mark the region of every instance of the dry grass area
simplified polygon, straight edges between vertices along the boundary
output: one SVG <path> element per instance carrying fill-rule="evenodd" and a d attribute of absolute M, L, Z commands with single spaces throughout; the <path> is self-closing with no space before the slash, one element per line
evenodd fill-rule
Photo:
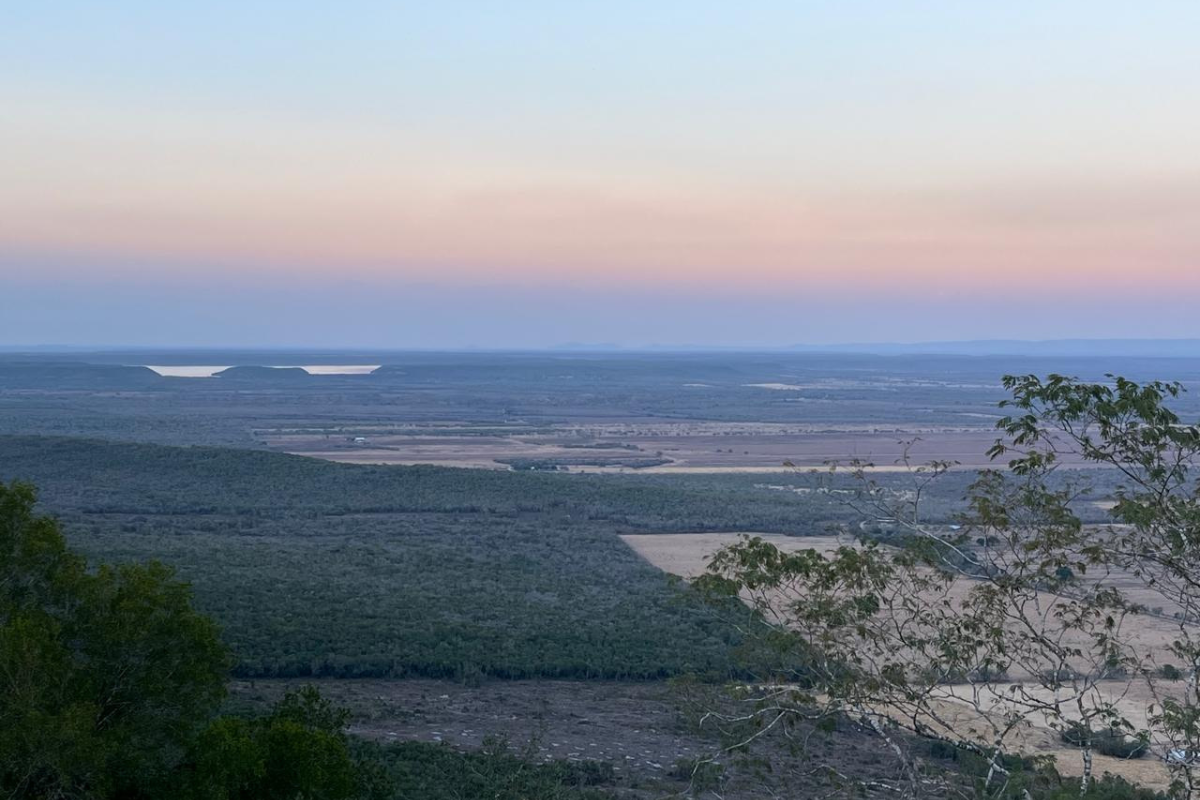
<path fill-rule="evenodd" d="M 1043 725 L 1027 724 L 1014 732 L 1014 741 L 1022 752 L 1031 756 L 1054 756 L 1058 769 L 1065 775 L 1083 775 L 1081 751 L 1064 745 L 1056 732 Z M 1164 763 L 1150 754 L 1138 759 L 1125 759 L 1093 754 L 1095 774 L 1110 773 L 1151 789 L 1165 791 L 1170 785 L 1170 775 Z M 942 703 L 939 713 L 959 730 L 969 732 L 986 730 L 987 723 L 983 716 L 965 703 L 948 702 Z M 1131 707 L 1139 698 L 1128 697 Z M 1126 684 L 1122 683 L 1113 690 L 1122 691 Z"/>
<path fill-rule="evenodd" d="M 532 431 L 519 425 L 509 431 L 449 424 L 410 425 L 372 429 L 355 428 L 353 434 L 286 430 L 257 430 L 256 435 L 272 449 L 331 460 L 355 463 L 415 464 L 504 469 L 497 459 L 668 459 L 669 463 L 637 470 L 667 473 L 765 473 L 790 471 L 782 464 L 788 460 L 802 468 L 819 468 L 831 461 L 846 463 L 854 458 L 875 463 L 880 470 L 896 469 L 903 452 L 902 441 L 920 438 L 910 453 L 915 461 L 950 460 L 974 468 L 990 464 L 984 454 L 995 438 L 994 431 L 969 427 L 928 427 L 914 424 L 884 429 L 853 425 L 836 427 L 765 423 L 654 422 L 557 425 Z M 571 471 L 622 471 L 631 467 L 580 464 Z"/>
<path fill-rule="evenodd" d="M 666 572 L 690 579 L 703 573 L 712 555 L 721 548 L 739 542 L 744 535 L 758 536 L 787 552 L 811 549 L 829 552 L 840 546 L 854 543 L 851 538 L 830 536 L 794 537 L 777 534 L 734 533 L 629 534 L 622 537 L 625 542 L 650 563 Z M 1169 643 L 1178 637 L 1181 623 L 1165 615 L 1139 614 L 1127 618 L 1122 632 L 1136 652 L 1155 666 L 1174 662 L 1167 648 Z M 1119 589 L 1132 601 L 1148 605 L 1161 601 L 1132 574 L 1111 571 L 1104 576 L 1105 583 Z M 949 598 L 962 600 L 971 589 L 974 582 L 962 578 L 951 590 Z M 1055 606 L 1057 597 L 1048 593 L 1040 595 L 1038 612 L 1049 615 Z M 1167 608 L 1164 612 L 1169 615 L 1173 609 Z"/>
<path fill-rule="evenodd" d="M 641 556 L 652 564 L 665 572 L 689 579 L 697 577 L 704 572 L 712 555 L 721 548 L 737 543 L 746 535 L 757 536 L 786 552 L 794 552 L 810 549 L 831 551 L 844 544 L 851 544 L 852 540 L 834 536 L 795 537 L 776 534 L 742 533 L 728 533 L 636 534 L 623 535 L 622 539 Z"/>
<path fill-rule="evenodd" d="M 695 533 L 691 534 L 630 534 L 622 537 L 627 544 L 650 563 L 666 572 L 690 579 L 703 573 L 713 552 L 742 540 L 743 533 Z M 1160 616 L 1139 615 L 1126 620 L 1125 633 L 1136 650 L 1155 664 L 1171 663 L 1166 646 L 1179 633 L 1179 622 Z M 967 706 L 966 699 L 983 709 L 996 708 L 1003 700 L 1001 694 L 1010 683 L 999 683 L 991 695 L 970 684 L 948 687 L 944 714 L 961 730 L 971 731 L 983 728 L 978 712 Z M 1063 745 L 1056 732 L 1035 720 L 1015 733 L 1023 751 L 1033 755 L 1054 755 L 1065 774 L 1078 774 L 1082 768 L 1078 750 Z M 1141 759 L 1126 760 L 1096 755 L 1097 770 L 1111 772 L 1151 788 L 1165 789 L 1170 781 L 1165 765 L 1151 754 Z M 1104 682 L 1101 687 L 1135 726 L 1145 725 L 1149 706 L 1155 701 L 1149 686 L 1139 679 Z M 794 537 L 771 534 L 754 534 L 788 552 L 811 549 L 829 552 L 852 541 L 836 536 Z M 1110 574 L 1106 579 L 1126 591 L 1137 601 L 1149 601 L 1149 595 L 1132 575 Z M 951 598 L 964 595 L 971 589 L 971 581 L 965 579 L 952 589 Z M 1054 596 L 1046 595 L 1044 608 L 1054 607 Z M 1032 694 L 1042 693 L 1049 699 L 1050 691 L 1025 688 Z M 964 702 L 953 702 L 956 695 Z"/>

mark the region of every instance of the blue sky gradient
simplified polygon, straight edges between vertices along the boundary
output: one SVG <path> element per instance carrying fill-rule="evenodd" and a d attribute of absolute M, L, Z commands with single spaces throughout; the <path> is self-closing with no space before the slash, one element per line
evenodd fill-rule
<path fill-rule="evenodd" d="M 718 2 L 160 3 L 116 1 L 12 4 L 0 12 L 0 343 L 181 343 L 414 346 L 551 345 L 562 342 L 786 344 L 792 342 L 1079 336 L 1200 336 L 1200 319 L 1182 309 L 1200 294 L 1200 4 L 1176 2 Z M 157 322 L 139 333 L 137 311 Z"/>

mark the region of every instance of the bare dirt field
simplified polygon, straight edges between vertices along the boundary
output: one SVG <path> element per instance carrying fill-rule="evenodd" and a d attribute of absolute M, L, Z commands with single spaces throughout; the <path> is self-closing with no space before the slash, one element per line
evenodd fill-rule
<path fill-rule="evenodd" d="M 562 681 L 487 682 L 473 687 L 460 682 L 418 679 L 394 680 L 325 679 L 316 682 L 324 695 L 352 712 L 351 731 L 378 741 L 418 741 L 442 743 L 461 749 L 477 749 L 490 742 L 502 741 L 513 750 L 539 760 L 610 761 L 625 786 L 641 788 L 647 797 L 664 797 L 681 791 L 687 786 L 674 768 L 679 762 L 706 757 L 729 763 L 716 740 L 689 725 L 680 710 L 682 699 L 668 684 L 648 683 Z M 1064 774 L 1078 774 L 1080 767 L 1079 751 L 1064 747 L 1052 731 L 1030 725 L 1017 734 L 1027 754 L 1054 756 Z M 1165 767 L 1156 759 L 1123 760 L 1097 755 L 1096 770 L 1120 775 L 1150 788 L 1165 789 L 1169 781 Z M 311 681 L 260 680 L 235 682 L 231 688 L 234 700 L 257 705 L 272 702 L 288 689 Z M 860 758 L 871 764 L 880 758 L 871 739 L 849 737 L 840 743 L 847 763 Z M 978 722 L 973 711 L 948 704 L 945 713 L 966 728 Z M 727 797 L 761 797 L 744 785 L 742 793 L 734 789 Z"/>
<path fill-rule="evenodd" d="M 903 442 L 917 440 L 909 452 L 914 461 L 947 460 L 971 467 L 987 466 L 986 450 L 995 442 L 994 431 L 977 428 L 930 428 L 916 425 L 884 429 L 861 426 L 813 427 L 764 423 L 648 422 L 555 427 L 551 430 L 499 432 L 492 428 L 481 431 L 460 426 L 436 425 L 370 430 L 356 429 L 353 434 L 279 430 L 257 431 L 258 437 L 273 449 L 330 460 L 355 463 L 414 464 L 507 469 L 506 459 L 554 460 L 570 471 L 649 471 L 667 473 L 786 472 L 785 460 L 804 468 L 825 466 L 828 462 L 869 461 L 881 469 L 895 468 L 903 453 Z M 638 466 L 637 461 L 661 460 L 667 463 Z"/>
<path fill-rule="evenodd" d="M 666 683 L 633 683 L 565 681 L 508 681 L 469 686 L 459 682 L 422 679 L 398 680 L 324 680 L 318 685 L 334 702 L 353 710 L 352 731 L 374 739 L 443 742 L 465 748 L 480 748 L 488 738 L 503 738 L 516 749 L 529 749 L 540 759 L 611 760 L 619 770 L 664 774 L 680 759 L 711 753 L 713 744 L 685 731 Z M 236 697 L 248 700 L 271 700 L 292 684 L 285 681 L 245 681 L 235 684 Z"/>
<path fill-rule="evenodd" d="M 1024 753 L 1031 756 L 1053 756 L 1059 770 L 1066 775 L 1081 775 L 1083 771 L 1081 751 L 1064 745 L 1055 731 L 1039 724 L 1028 724 L 1015 731 L 1015 741 Z M 1163 761 L 1151 755 L 1136 759 L 1125 759 L 1093 754 L 1095 774 L 1111 773 L 1156 791 L 1164 791 L 1170 786 L 1170 774 Z M 942 703 L 942 712 L 960 731 L 980 728 L 980 716 L 966 704 Z M 1126 696 L 1131 711 L 1139 703 L 1150 700 L 1145 696 Z M 1126 687 L 1122 684 L 1113 686 L 1113 691 L 1120 692 Z"/>
<path fill-rule="evenodd" d="M 721 548 L 736 543 L 747 533 L 696 533 L 692 534 L 629 534 L 622 539 L 641 556 L 665 572 L 691 578 L 703 573 L 712 554 Z M 1135 649 L 1156 664 L 1171 663 L 1171 658 L 1166 645 L 1179 634 L 1179 623 L 1163 616 L 1139 615 L 1126 621 L 1126 634 Z M 1077 774 L 1082 768 L 1078 750 L 1064 746 L 1056 732 L 1035 721 L 1018 732 L 1018 740 L 1025 751 L 1032 755 L 1054 755 L 1065 774 Z M 1145 725 L 1149 708 L 1156 698 L 1144 680 L 1134 679 L 1103 682 L 1101 688 L 1135 726 Z M 1141 759 L 1127 760 L 1096 756 L 1096 769 L 1111 772 L 1155 789 L 1165 789 L 1170 781 L 1164 764 L 1151 754 Z M 847 538 L 831 536 L 793 537 L 774 534 L 747 534 L 760 537 L 787 552 L 814 549 L 828 552 L 853 541 Z M 964 699 L 973 695 L 973 686 L 948 687 L 947 715 L 969 729 L 974 723 L 970 716 L 975 713 L 964 704 L 956 710 L 950 704 L 957 695 Z M 1109 578 L 1137 600 L 1146 600 L 1139 582 L 1133 576 L 1116 574 Z M 986 708 L 998 706 L 1002 699 L 999 695 L 982 698 L 981 706 Z M 970 581 L 962 580 L 960 592 L 964 593 L 970 589 Z M 999 683 L 995 685 L 1001 693 L 1009 684 Z"/>
<path fill-rule="evenodd" d="M 699 576 L 704 572 L 712 555 L 721 548 L 737 543 L 746 535 L 757 536 L 786 552 L 814 549 L 830 551 L 844 544 L 853 544 L 851 539 L 832 536 L 794 537 L 777 534 L 739 533 L 639 534 L 623 535 L 622 539 L 636 552 L 652 564 L 665 572 L 689 579 Z"/>
<path fill-rule="evenodd" d="M 665 572 L 690 579 L 703 573 L 712 555 L 721 548 L 738 542 L 746 535 L 757 536 L 786 552 L 813 549 L 828 552 L 844 545 L 854 545 L 850 537 L 822 536 L 793 537 L 778 534 L 736 533 L 630 534 L 622 536 L 623 541 L 649 562 Z M 1180 635 L 1180 622 L 1169 617 L 1172 608 L 1166 608 L 1164 614 L 1145 613 L 1128 617 L 1124 624 L 1124 636 L 1133 648 L 1154 666 L 1175 662 L 1167 646 Z M 1135 575 L 1119 572 L 1109 572 L 1104 581 L 1120 590 L 1131 600 L 1148 606 L 1160 601 Z M 963 578 L 952 589 L 950 599 L 961 598 L 971 589 L 972 581 Z M 1053 595 L 1046 594 L 1044 604 L 1046 608 L 1054 607 Z"/>
<path fill-rule="evenodd" d="M 418 679 L 392 680 L 323 679 L 315 682 L 324 696 L 351 711 L 351 732 L 383 742 L 418 741 L 440 743 L 466 750 L 502 741 L 512 750 L 536 760 L 607 761 L 613 764 L 622 797 L 643 799 L 688 796 L 690 761 L 712 758 L 726 770 L 720 796 L 732 800 L 777 796 L 779 777 L 763 776 L 760 770 L 740 767 L 722 750 L 718 737 L 692 725 L 681 711 L 682 697 L 670 684 L 556 680 L 487 682 L 474 687 L 451 681 Z M 867 779 L 891 776 L 889 760 L 881 756 L 875 739 L 858 733 L 834 732 L 822 756 L 832 765 Z M 830 780 L 795 755 L 781 752 L 774 755 L 777 772 L 787 776 L 787 797 L 813 797 L 829 795 Z M 273 702 L 288 689 L 311 681 L 260 680 L 235 682 L 232 686 L 233 701 L 258 706 Z M 867 792 L 864 797 L 889 796 Z"/>

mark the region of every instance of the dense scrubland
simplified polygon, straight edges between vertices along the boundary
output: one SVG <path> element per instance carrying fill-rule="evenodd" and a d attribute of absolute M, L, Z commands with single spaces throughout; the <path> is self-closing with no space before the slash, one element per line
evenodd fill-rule
<path fill-rule="evenodd" d="M 41 486 L 43 507 L 61 517 L 71 542 L 90 555 L 119 560 L 162 559 L 195 585 L 198 605 L 218 619 L 240 660 L 239 673 L 254 675 L 448 675 L 657 677 L 686 670 L 728 670 L 727 649 L 732 635 L 709 609 L 675 595 L 658 572 L 638 558 L 613 534 L 617 526 L 714 523 L 721 499 L 694 492 L 538 475 L 429 468 L 357 467 L 268 453 L 16 437 L 0 440 L 0 472 Z M 777 527 L 786 517 L 787 498 L 771 497 L 759 521 L 774 513 Z"/>

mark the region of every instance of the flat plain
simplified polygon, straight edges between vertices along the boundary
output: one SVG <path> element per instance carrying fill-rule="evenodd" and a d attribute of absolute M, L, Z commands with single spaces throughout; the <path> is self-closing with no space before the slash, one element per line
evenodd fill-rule
<path fill-rule="evenodd" d="M 958 462 L 928 498 L 928 521 L 953 524 L 976 469 L 994 466 L 983 453 L 994 442 L 1004 374 L 1060 372 L 1098 380 L 1109 371 L 1137 379 L 1177 379 L 1200 388 L 1200 360 L 770 354 L 322 353 L 226 351 L 0 355 L 0 480 L 27 479 L 40 486 L 43 509 L 60 517 L 70 542 L 96 561 L 164 559 L 192 584 L 198 606 L 215 617 L 237 656 L 241 695 L 269 694 L 288 682 L 314 680 L 354 709 L 356 731 L 379 739 L 441 739 L 458 747 L 480 747 L 485 736 L 508 737 L 514 749 L 534 743 L 543 756 L 627 762 L 647 798 L 686 788 L 663 773 L 713 742 L 686 732 L 668 707 L 663 679 L 696 673 L 716 682 L 738 674 L 731 654 L 739 638 L 728 622 L 667 581 L 666 573 L 695 576 L 713 551 L 745 531 L 760 532 L 786 548 L 833 547 L 832 526 L 855 529 L 864 522 L 835 493 L 848 491 L 847 477 L 827 475 L 827 462 L 870 461 L 874 480 L 899 493 L 911 483 L 900 458 Z M 1076 757 L 1047 730 L 1027 731 L 1029 751 L 1056 755 L 1068 771 Z M 1079 511 L 1100 523 L 1110 506 L 1115 477 L 1096 471 L 1097 493 Z M 1149 759 L 1110 765 L 1113 771 L 1161 786 L 1161 765 Z M 1169 620 L 1151 616 L 1141 630 L 1148 653 L 1159 647 Z M 870 742 L 851 737 L 840 743 L 858 764 L 871 761 Z M 1185 418 L 1200 418 L 1200 399 L 1194 390 L 1178 406 Z M 745 787 L 727 797 L 762 796 Z M 646 706 L 646 726 L 630 709 Z"/>

